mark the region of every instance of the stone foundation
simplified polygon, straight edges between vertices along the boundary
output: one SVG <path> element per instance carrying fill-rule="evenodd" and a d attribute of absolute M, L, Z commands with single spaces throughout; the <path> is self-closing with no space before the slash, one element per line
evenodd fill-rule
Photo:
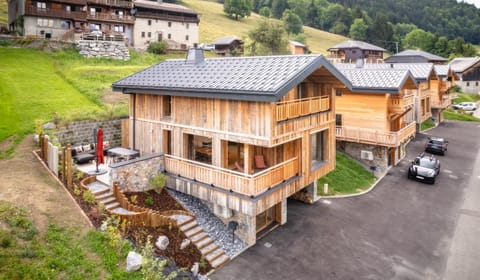
<path fill-rule="evenodd" d="M 76 42 L 76 47 L 81 55 L 88 58 L 109 58 L 123 60 L 129 60 L 130 56 L 128 47 L 126 46 L 124 42 L 108 41 L 97 41 L 85 40 L 81 40 Z"/>
<path fill-rule="evenodd" d="M 343 152 L 359 162 L 361 164 L 369 171 L 371 166 L 375 166 L 374 176 L 379 177 L 386 173 L 388 169 L 388 149 L 387 147 L 365 144 L 349 142 L 341 141 L 337 141 L 336 146 L 337 151 Z M 370 151 L 373 155 L 373 160 L 363 159 L 361 157 L 361 151 Z"/>

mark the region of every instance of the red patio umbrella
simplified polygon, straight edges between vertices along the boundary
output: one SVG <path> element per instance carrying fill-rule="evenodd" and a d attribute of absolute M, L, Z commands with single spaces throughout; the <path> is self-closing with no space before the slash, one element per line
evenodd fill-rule
<path fill-rule="evenodd" d="M 104 160 L 103 145 L 103 132 L 102 128 L 98 128 L 97 133 L 96 153 L 97 157 L 97 168 L 99 163 L 100 164 L 101 164 L 105 162 Z"/>

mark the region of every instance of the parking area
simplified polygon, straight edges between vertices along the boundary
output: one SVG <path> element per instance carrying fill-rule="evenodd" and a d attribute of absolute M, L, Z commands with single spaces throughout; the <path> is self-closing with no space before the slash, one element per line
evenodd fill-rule
<path fill-rule="evenodd" d="M 397 166 L 391 169 L 373 191 L 360 197 L 340 199 L 323 199 L 312 206 L 291 200 L 288 204 L 288 223 L 258 241 L 256 245 L 210 276 L 213 279 L 445 279 L 474 279 L 468 275 L 480 275 L 477 261 L 480 256 L 480 242 L 467 233 L 470 226 L 480 225 L 480 200 L 475 200 L 474 195 L 480 199 L 480 168 L 480 123 L 446 122 L 426 134 L 444 137 L 449 140 L 449 148 L 446 156 L 438 156 L 441 162 L 441 171 L 434 185 L 408 180 L 406 174 L 410 161 L 424 149 L 425 134 L 420 134 L 407 146 L 407 157 Z M 465 214 L 469 217 L 467 226 L 462 228 L 462 218 Z M 458 272 L 460 261 L 465 268 Z M 465 233 L 468 239 L 470 243 L 465 243 Z"/>

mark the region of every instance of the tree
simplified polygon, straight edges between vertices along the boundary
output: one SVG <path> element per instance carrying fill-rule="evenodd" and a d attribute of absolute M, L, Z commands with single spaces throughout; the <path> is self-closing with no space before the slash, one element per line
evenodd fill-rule
<path fill-rule="evenodd" d="M 435 43 L 435 35 L 422 29 L 415 29 L 407 34 L 402 42 L 404 47 L 410 49 L 420 49 L 425 51 L 430 52 L 432 51 Z"/>
<path fill-rule="evenodd" d="M 281 18 L 284 11 L 284 10 L 288 8 L 288 5 L 287 0 L 273 0 L 272 5 L 272 13 L 273 17 L 279 19 Z"/>
<path fill-rule="evenodd" d="M 317 28 L 321 27 L 320 26 L 318 18 L 319 16 L 319 10 L 317 6 L 315 5 L 314 0 L 311 0 L 311 2 L 308 7 L 306 16 L 305 20 L 305 24 L 312 27 Z"/>
<path fill-rule="evenodd" d="M 282 25 L 269 20 L 264 20 L 253 30 L 249 31 L 248 36 L 252 42 L 250 46 L 252 55 L 277 54 L 288 53 L 288 42 L 283 38 L 284 34 L 284 29 Z"/>
<path fill-rule="evenodd" d="M 237 21 L 239 17 L 242 18 L 250 15 L 251 12 L 253 8 L 253 4 L 252 0 L 225 0 L 224 5 L 224 11 L 228 16 L 233 17 L 234 17 Z"/>
<path fill-rule="evenodd" d="M 259 12 L 260 15 L 267 18 L 270 18 L 272 14 L 271 15 L 271 11 L 269 7 L 262 7 Z"/>
<path fill-rule="evenodd" d="M 289 37 L 290 35 L 291 34 L 296 34 L 303 33 L 303 24 L 299 16 L 297 15 L 289 9 L 286 9 L 282 15 L 282 19 L 284 23 L 285 29 L 288 35 Z"/>
<path fill-rule="evenodd" d="M 392 24 L 388 21 L 386 16 L 382 13 L 378 13 L 373 21 L 372 25 L 369 26 L 368 36 L 372 42 L 381 46 L 388 45 L 385 43 L 390 43 L 393 39 L 393 29 Z"/>
<path fill-rule="evenodd" d="M 350 28 L 349 33 L 349 37 L 353 39 L 354 40 L 366 41 L 367 39 L 367 34 L 368 26 L 362 18 L 356 18 Z"/>

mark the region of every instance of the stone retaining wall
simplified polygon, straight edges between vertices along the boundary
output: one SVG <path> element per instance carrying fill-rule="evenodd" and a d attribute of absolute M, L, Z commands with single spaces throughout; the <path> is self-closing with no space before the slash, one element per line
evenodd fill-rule
<path fill-rule="evenodd" d="M 86 144 L 93 143 L 93 130 L 101 126 L 103 131 L 103 135 L 104 141 L 109 141 L 109 146 L 112 147 L 121 146 L 121 119 L 114 119 L 112 120 L 89 120 L 72 122 L 68 124 L 64 127 L 60 127 L 56 130 L 55 134 L 58 140 L 63 146 L 69 144 Z"/>
<path fill-rule="evenodd" d="M 121 191 L 128 191 L 137 192 L 146 191 L 151 189 L 149 181 L 151 178 L 165 170 L 164 159 L 163 154 L 152 154 L 150 155 L 110 165 L 110 173 L 109 171 L 110 182 L 117 182 Z"/>
<path fill-rule="evenodd" d="M 388 149 L 387 147 L 358 143 L 342 141 L 337 141 L 337 150 L 345 153 L 366 167 L 367 170 L 369 170 L 370 166 L 375 166 L 374 176 L 379 177 L 386 173 L 388 169 Z M 373 160 L 361 159 L 361 151 L 371 151 L 373 155 Z"/>
<path fill-rule="evenodd" d="M 81 40 L 76 42 L 76 47 L 81 55 L 88 58 L 96 57 L 99 58 L 109 58 L 123 60 L 129 60 L 130 56 L 128 47 L 126 46 L 124 42 L 110 41 L 97 41 L 85 40 Z"/>

